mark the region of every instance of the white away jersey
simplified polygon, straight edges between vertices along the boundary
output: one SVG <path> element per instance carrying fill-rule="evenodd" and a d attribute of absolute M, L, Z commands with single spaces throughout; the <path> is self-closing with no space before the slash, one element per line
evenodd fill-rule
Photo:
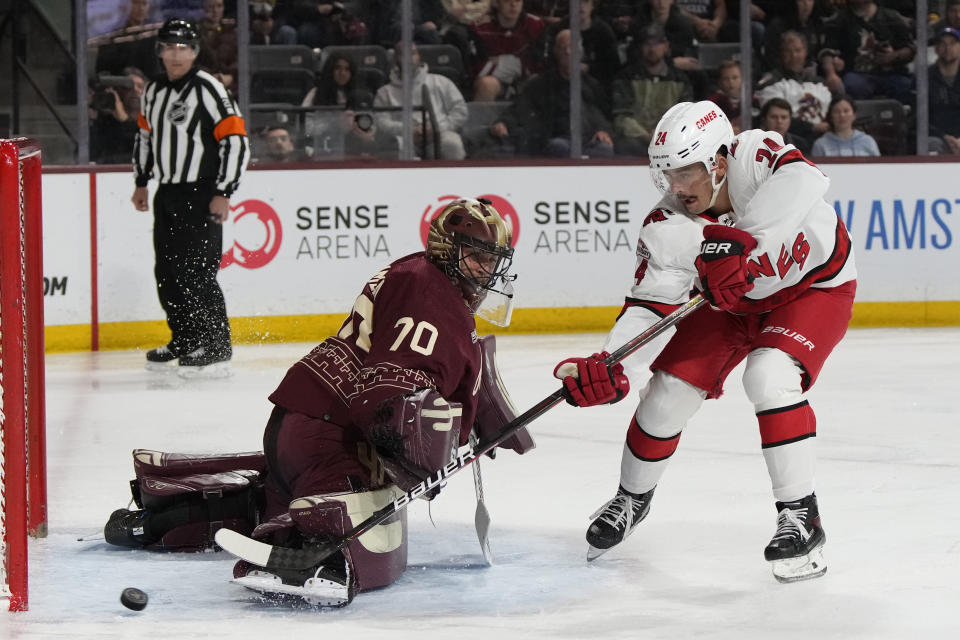
<path fill-rule="evenodd" d="M 856 278 L 853 251 L 848 232 L 836 212 L 824 199 L 830 180 L 792 145 L 785 144 L 779 133 L 759 130 L 748 130 L 735 137 L 728 155 L 727 185 L 733 212 L 734 226 L 752 235 L 758 244 L 748 259 L 748 270 L 754 277 L 754 288 L 748 294 L 744 311 L 755 311 L 772 308 L 790 299 L 807 287 L 834 287 Z M 766 301 L 751 308 L 750 301 Z"/>
<path fill-rule="evenodd" d="M 715 220 L 706 215 L 691 215 L 673 195 L 665 195 L 643 221 L 639 234 L 634 279 L 621 316 L 609 334 L 604 348 L 611 352 L 689 299 L 690 290 L 699 286 L 695 264 L 703 240 L 702 229 L 709 224 L 730 224 L 751 234 L 759 243 L 748 259 L 748 269 L 755 278 L 753 291 L 749 292 L 740 311 L 755 312 L 771 309 L 788 301 L 810 286 L 831 288 L 857 278 L 849 234 L 834 210 L 823 199 L 830 181 L 792 145 L 786 145 L 778 133 L 750 129 L 735 138 L 728 156 L 727 186 L 733 210 Z M 632 386 L 643 373 L 642 367 L 657 354 L 672 332 L 668 332 L 624 361 Z"/>

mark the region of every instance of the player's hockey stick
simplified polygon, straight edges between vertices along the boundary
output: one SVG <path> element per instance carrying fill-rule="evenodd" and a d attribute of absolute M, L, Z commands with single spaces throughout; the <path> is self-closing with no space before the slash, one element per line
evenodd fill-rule
<path fill-rule="evenodd" d="M 475 460 L 472 467 L 476 498 L 476 506 L 474 522 L 483 557 L 488 566 L 493 564 L 493 558 L 489 540 L 489 530 L 491 519 L 485 504 L 480 460 Z M 479 444 L 475 434 L 471 433 L 469 441 L 470 447 L 474 448 Z"/>
<path fill-rule="evenodd" d="M 414 488 L 378 510 L 351 530 L 341 539 L 298 549 L 274 546 L 260 542 L 229 529 L 220 529 L 215 536 L 217 544 L 230 553 L 255 565 L 269 569 L 303 569 L 318 565 L 321 561 L 342 549 L 356 539 L 404 508 L 413 501 L 443 484 L 447 479 L 492 450 L 553 407 L 564 400 L 562 387 L 548 396 L 509 423 L 494 439 L 479 443 L 477 447 L 469 447 L 456 458 Z M 642 332 L 604 359 L 607 364 L 614 364 L 624 359 L 704 304 L 707 300 L 698 295 Z"/>

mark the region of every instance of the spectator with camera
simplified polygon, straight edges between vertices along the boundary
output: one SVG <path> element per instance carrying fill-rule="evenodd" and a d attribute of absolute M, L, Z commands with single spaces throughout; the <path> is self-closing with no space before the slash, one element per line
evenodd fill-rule
<path fill-rule="evenodd" d="M 249 9 L 250 25 L 250 37 L 249 41 L 251 45 L 268 45 L 272 44 L 289 45 L 296 44 L 296 30 L 288 25 L 277 22 L 274 18 L 274 7 L 268 2 L 252 2 Z"/>
<path fill-rule="evenodd" d="M 309 111 L 305 117 L 306 134 L 313 142 L 314 158 L 333 156 L 367 156 L 378 155 L 381 149 L 384 154 L 396 156 L 395 142 L 391 150 L 392 137 L 389 141 L 379 134 L 370 110 L 374 97 L 367 88 L 361 84 L 357 76 L 355 62 L 347 55 L 335 53 L 327 58 L 313 88 L 307 94 L 301 106 L 342 107 L 344 111 L 334 117 L 327 111 Z"/>
<path fill-rule="evenodd" d="M 126 164 L 130 161 L 138 129 L 137 119 L 141 106 L 141 100 L 146 82 L 143 72 L 133 67 L 127 67 L 121 76 L 99 76 L 94 84 L 90 104 L 90 159 L 99 164 Z"/>
<path fill-rule="evenodd" d="M 430 73 L 427 64 L 422 62 L 416 44 L 410 44 L 413 73 L 413 105 L 415 109 L 413 139 L 415 149 L 420 150 L 424 148 L 428 158 L 434 156 L 434 138 L 439 142 L 439 158 L 457 160 L 465 158 L 465 149 L 459 132 L 469 116 L 467 106 L 461 93 L 454 83 L 443 75 Z M 401 65 L 405 43 L 399 42 L 395 49 L 395 63 L 390 74 L 390 81 L 376 92 L 373 107 L 402 107 L 402 88 Z M 400 111 L 377 112 L 376 120 L 377 128 L 386 135 L 395 138 L 399 144 L 403 127 Z M 435 125 L 430 115 L 431 111 L 435 116 Z"/>

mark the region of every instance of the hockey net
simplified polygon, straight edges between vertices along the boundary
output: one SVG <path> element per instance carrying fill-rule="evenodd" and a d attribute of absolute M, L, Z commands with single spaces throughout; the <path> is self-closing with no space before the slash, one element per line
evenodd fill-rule
<path fill-rule="evenodd" d="M 0 601 L 7 599 L 10 611 L 22 611 L 28 608 L 27 536 L 45 537 L 47 524 L 44 416 L 44 344 L 41 214 L 41 159 L 39 147 L 34 141 L 22 139 L 0 140 L 0 554 Z"/>

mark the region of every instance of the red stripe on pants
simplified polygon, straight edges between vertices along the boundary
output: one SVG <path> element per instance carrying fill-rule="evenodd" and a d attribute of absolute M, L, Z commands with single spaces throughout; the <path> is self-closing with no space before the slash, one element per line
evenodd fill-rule
<path fill-rule="evenodd" d="M 799 440 L 816 435 L 816 419 L 812 409 L 806 400 L 801 403 L 788 407 L 766 411 L 757 414 L 763 449 Z"/>
<path fill-rule="evenodd" d="M 674 453 L 678 445 L 680 433 L 668 438 L 658 438 L 650 435 L 643 431 L 634 417 L 631 421 L 627 436 L 627 444 L 634 456 L 645 461 L 656 461 L 668 458 Z"/>

